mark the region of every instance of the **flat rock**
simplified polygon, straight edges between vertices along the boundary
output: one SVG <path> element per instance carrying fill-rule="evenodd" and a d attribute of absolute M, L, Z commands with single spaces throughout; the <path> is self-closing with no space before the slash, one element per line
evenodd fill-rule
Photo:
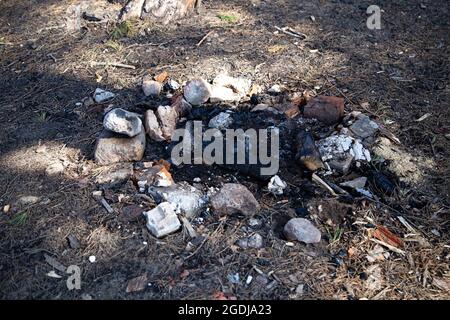
<path fill-rule="evenodd" d="M 157 202 L 161 202 L 165 201 L 175 205 L 175 209 L 182 212 L 189 218 L 194 217 L 202 208 L 206 206 L 208 200 L 207 196 L 203 194 L 203 192 L 185 182 L 182 182 L 175 185 L 169 187 L 165 187 L 149 186 L 148 192 L 154 197 Z"/>
<path fill-rule="evenodd" d="M 111 92 L 98 88 L 97 88 L 94 93 L 94 101 L 97 103 L 102 103 L 110 100 L 114 98 L 115 96 L 115 94 Z"/>
<path fill-rule="evenodd" d="M 232 115 L 228 112 L 221 112 L 221 113 L 212 118 L 209 122 L 208 126 L 211 128 L 217 128 L 215 129 L 223 130 L 227 128 L 233 123 L 233 119 Z"/>
<path fill-rule="evenodd" d="M 144 211 L 144 209 L 137 205 L 134 204 L 123 207 L 121 214 L 118 217 L 119 221 L 123 222 L 124 223 L 128 222 L 137 221 L 142 215 Z"/>
<path fill-rule="evenodd" d="M 345 183 L 340 183 L 340 186 L 345 187 L 351 188 L 356 190 L 359 189 L 363 189 L 365 186 L 367 182 L 367 178 L 365 177 L 360 177 L 353 180 L 344 182 Z"/>
<path fill-rule="evenodd" d="M 145 149 L 146 140 L 144 131 L 132 138 L 114 133 L 104 129 L 97 140 L 94 155 L 96 162 L 101 165 L 106 165 L 121 162 L 125 162 L 140 161 L 143 157 Z"/>
<path fill-rule="evenodd" d="M 103 168 L 102 172 L 96 177 L 95 182 L 98 184 L 116 185 L 125 182 L 130 179 L 133 174 L 133 165 L 130 163 L 117 163 Z"/>
<path fill-rule="evenodd" d="M 158 117 L 162 134 L 165 140 L 170 140 L 174 131 L 175 131 L 177 123 L 179 116 L 177 111 L 175 107 L 169 106 L 159 106 L 156 112 L 156 116 Z"/>
<path fill-rule="evenodd" d="M 145 114 L 144 124 L 145 126 L 146 132 L 149 136 L 152 139 L 156 141 L 164 141 L 165 139 L 157 117 L 154 111 L 152 110 L 147 110 Z"/>
<path fill-rule="evenodd" d="M 226 87 L 212 85 L 211 92 L 210 100 L 212 103 L 225 102 L 239 102 L 242 97 L 241 95 L 233 91 L 233 89 Z"/>
<path fill-rule="evenodd" d="M 257 104 L 251 111 L 252 112 L 259 112 L 257 111 L 264 112 L 262 111 L 270 112 L 276 114 L 282 113 L 280 111 L 268 105 L 269 104 L 259 103 L 261 104 Z"/>
<path fill-rule="evenodd" d="M 321 238 L 321 233 L 310 221 L 303 218 L 293 218 L 285 225 L 284 230 L 284 234 L 288 240 L 294 240 L 306 243 L 308 244 L 320 242 Z"/>
<path fill-rule="evenodd" d="M 248 94 L 251 88 L 252 84 L 251 80 L 242 78 L 237 78 L 233 77 L 223 74 L 218 74 L 213 81 L 213 86 L 219 87 L 223 87 L 232 89 L 232 91 L 236 93 L 240 98 Z"/>
<path fill-rule="evenodd" d="M 161 203 L 155 208 L 149 211 L 143 213 L 147 220 L 147 227 L 149 230 L 155 237 L 160 238 L 176 231 L 182 226 L 179 220 L 175 211 L 175 205 L 168 202 Z"/>
<path fill-rule="evenodd" d="M 211 205 L 214 211 L 220 214 L 224 214 L 228 215 L 236 213 L 240 213 L 246 216 L 252 216 L 260 210 L 260 206 L 258 202 L 250 191 L 244 186 L 240 184 L 226 183 L 211 199 Z"/>
<path fill-rule="evenodd" d="M 115 108 L 108 112 L 105 116 L 103 122 L 103 127 L 113 132 L 126 135 L 130 137 L 133 137 L 140 133 L 143 129 L 142 122 L 138 115 L 136 114 L 120 108 Z"/>
<path fill-rule="evenodd" d="M 373 121 L 367 116 L 362 116 L 357 120 L 350 126 L 350 130 L 356 135 L 356 137 L 363 139 L 373 136 L 379 129 L 379 127 L 377 123 Z"/>
<path fill-rule="evenodd" d="M 336 124 L 344 114 L 344 100 L 343 98 L 328 96 L 319 96 L 311 100 L 310 100 L 304 108 L 303 115 L 306 118 L 313 118 L 318 120 L 328 125 Z"/>
<path fill-rule="evenodd" d="M 193 105 L 200 105 L 206 102 L 210 98 L 211 94 L 211 86 L 208 82 L 203 79 L 195 79 L 187 82 L 186 86 L 184 88 L 184 96 L 187 102 Z"/>

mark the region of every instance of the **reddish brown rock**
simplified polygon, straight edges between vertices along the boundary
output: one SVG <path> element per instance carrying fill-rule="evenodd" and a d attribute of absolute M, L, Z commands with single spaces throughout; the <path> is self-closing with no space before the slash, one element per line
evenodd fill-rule
<path fill-rule="evenodd" d="M 97 141 L 94 154 L 96 162 L 101 165 L 106 165 L 121 162 L 125 162 L 140 161 L 143 157 L 145 149 L 145 145 L 146 141 L 145 136 L 145 132 L 143 131 L 134 137 L 130 138 L 130 137 L 113 133 L 105 129 L 100 135 Z"/>
<path fill-rule="evenodd" d="M 214 211 L 220 214 L 226 215 L 230 215 L 236 213 L 240 213 L 246 216 L 252 216 L 257 213 L 261 209 L 259 204 L 251 192 L 244 186 L 239 184 L 228 183 L 223 186 L 221 190 L 211 198 L 211 205 Z"/>
<path fill-rule="evenodd" d="M 344 114 L 344 99 L 342 98 L 330 96 L 318 96 L 310 101 L 304 108 L 303 113 L 304 118 L 313 118 L 318 120 L 326 124 L 330 125 L 338 123 L 340 119 Z"/>

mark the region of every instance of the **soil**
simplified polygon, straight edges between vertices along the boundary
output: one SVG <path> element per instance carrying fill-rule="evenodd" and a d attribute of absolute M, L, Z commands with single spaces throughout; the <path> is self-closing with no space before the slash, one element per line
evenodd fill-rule
<path fill-rule="evenodd" d="M 68 32 L 64 25 L 67 7 L 77 1 L 36 0 L 3 0 L 0 5 L 0 209 L 0 298 L 5 299 L 83 299 L 89 296 L 95 299 L 210 299 L 222 292 L 228 297 L 245 299 L 448 299 L 450 276 L 449 215 L 450 140 L 449 77 L 449 1 L 377 1 L 382 10 L 382 30 L 369 30 L 366 25 L 368 1 L 344 0 L 204 1 L 205 9 L 201 15 L 194 15 L 166 26 L 159 26 L 147 21 L 132 21 L 129 35 L 114 40 L 110 37 L 117 23 L 84 21 L 81 31 Z M 102 127 L 102 114 L 109 104 L 79 104 L 98 87 L 115 92 L 118 96 L 110 103 L 139 113 L 161 101 L 146 100 L 140 88 L 142 76 L 159 74 L 162 70 L 181 83 L 196 76 L 211 80 L 220 72 L 249 79 L 265 88 L 277 84 L 284 85 L 290 93 L 313 89 L 317 94 L 339 96 L 346 99 L 346 112 L 357 110 L 369 115 L 400 139 L 393 156 L 395 165 L 354 168 L 349 176 L 329 178 L 336 183 L 382 170 L 397 183 L 397 191 L 390 196 L 371 184 L 379 200 L 355 199 L 351 204 L 335 198 L 311 181 L 307 172 L 291 163 L 282 164 L 280 175 L 289 185 L 284 195 L 276 197 L 267 192 L 267 182 L 220 167 L 187 166 L 171 169 L 175 181 L 193 183 L 193 178 L 200 177 L 202 189 L 232 181 L 247 185 L 263 208 L 256 217 L 262 224 L 256 229 L 248 227 L 249 220 L 238 217 L 220 218 L 205 210 L 192 224 L 206 240 L 188 245 L 190 239 L 185 231 L 157 240 L 150 235 L 142 217 L 126 223 L 120 216 L 123 207 L 133 204 L 142 205 L 149 209 L 155 205 L 135 196 L 136 188 L 131 181 L 113 188 L 104 195 L 117 213 L 110 215 L 91 195 L 99 188 L 93 180 L 100 170 L 93 160 L 93 147 Z M 290 217 L 297 217 L 297 208 L 308 208 L 307 216 L 322 230 L 323 239 L 319 245 L 288 244 L 281 234 L 282 227 Z M 390 252 L 389 258 L 373 263 L 365 257 L 376 245 L 369 237 L 375 225 L 383 225 L 405 241 L 404 253 Z M 76 265 L 81 268 L 81 290 L 67 290 L 67 274 L 56 270 L 61 279 L 47 276 L 53 268 L 45 261 L 45 254 L 52 256 L 65 266 Z M 263 249 L 239 249 L 235 240 L 259 232 L 266 242 Z M 148 142 L 144 160 L 168 158 L 164 143 Z M 127 281 L 146 273 L 149 284 L 143 291 L 126 293 Z M 118 62 L 133 65 L 136 69 L 96 66 L 91 62 Z M 275 26 L 291 28 L 307 36 L 301 39 L 276 30 Z M 45 173 L 48 165 L 62 163 L 65 171 L 58 175 Z M 39 196 L 37 203 L 20 204 L 16 201 L 23 196 Z M 72 248 L 66 238 L 70 235 L 79 239 L 80 248 Z M 398 216 L 407 220 L 415 230 L 415 235 L 401 223 Z M 240 284 L 230 282 L 229 275 L 240 274 Z M 410 159 L 413 164 L 397 165 L 395 156 L 401 160 Z M 252 118 L 244 115 L 249 103 L 241 106 L 243 119 Z M 410 175 L 404 168 L 410 165 L 415 173 Z M 250 274 L 254 280 L 248 285 L 244 282 Z M 96 255 L 95 264 L 88 261 L 90 255 Z M 214 106 L 213 113 L 225 106 Z M 426 120 L 416 121 L 429 112 Z"/>

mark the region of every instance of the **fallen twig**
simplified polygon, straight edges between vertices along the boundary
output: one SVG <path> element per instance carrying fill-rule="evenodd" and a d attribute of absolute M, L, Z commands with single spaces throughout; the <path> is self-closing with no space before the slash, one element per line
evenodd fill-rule
<path fill-rule="evenodd" d="M 291 28 L 287 27 L 281 28 L 277 26 L 274 26 L 277 30 L 291 36 L 302 39 L 303 40 L 307 38 L 307 36 L 294 30 Z"/>
<path fill-rule="evenodd" d="M 191 238 L 196 238 L 198 235 L 196 231 L 194 229 L 192 225 L 186 217 L 180 215 L 179 218 L 183 224 L 184 228 L 186 229 L 188 233 Z"/>
<path fill-rule="evenodd" d="M 128 69 L 132 69 L 132 70 L 136 69 L 136 67 L 132 65 L 122 64 L 124 63 L 108 62 L 96 62 L 92 61 L 91 63 L 90 61 L 91 66 L 110 66 L 122 68 Z"/>
<path fill-rule="evenodd" d="M 384 246 L 394 252 L 401 254 L 401 255 L 405 255 L 405 251 L 402 250 L 388 244 L 382 241 L 375 239 L 371 238 L 370 241 L 374 242 L 380 245 Z"/>
<path fill-rule="evenodd" d="M 314 173 L 312 175 L 312 180 L 328 191 L 334 196 L 338 196 L 335 192 L 327 183 Z"/>
<path fill-rule="evenodd" d="M 101 197 L 99 200 L 102 205 L 107 211 L 110 214 L 114 213 L 114 209 L 109 205 L 104 197 Z"/>
<path fill-rule="evenodd" d="M 211 35 L 213 31 L 212 30 L 208 32 L 196 45 L 198 47 Z"/>

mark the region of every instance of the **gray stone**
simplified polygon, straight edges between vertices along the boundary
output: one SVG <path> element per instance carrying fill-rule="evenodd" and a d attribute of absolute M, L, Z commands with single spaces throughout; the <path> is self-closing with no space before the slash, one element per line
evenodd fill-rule
<path fill-rule="evenodd" d="M 344 187 L 348 187 L 356 190 L 359 189 L 363 189 L 365 186 L 367 182 L 367 178 L 365 177 L 360 177 L 353 180 L 342 183 L 340 183 L 340 186 Z"/>
<path fill-rule="evenodd" d="M 147 220 L 147 225 L 146 225 L 149 230 L 155 237 L 160 238 L 176 231 L 182 226 L 179 220 L 175 211 L 175 206 L 168 202 L 161 203 L 155 208 L 149 211 L 143 213 Z"/>
<path fill-rule="evenodd" d="M 98 184 L 116 185 L 117 184 L 123 183 L 129 180 L 133 174 L 133 165 L 130 163 L 118 163 L 105 167 L 101 173 L 96 177 L 95 182 Z"/>
<path fill-rule="evenodd" d="M 146 129 L 146 133 L 148 134 L 150 138 L 156 141 L 164 141 L 165 139 L 162 130 L 158 121 L 158 119 L 153 110 L 147 110 L 145 114 L 144 124 Z"/>
<path fill-rule="evenodd" d="M 280 111 L 268 105 L 268 104 L 261 103 L 257 105 L 250 111 L 252 112 L 265 111 L 270 112 L 276 114 L 282 113 Z"/>
<path fill-rule="evenodd" d="M 308 220 L 301 218 L 293 218 L 285 225 L 284 230 L 284 234 L 288 240 L 295 240 L 309 244 L 312 243 L 316 243 L 320 242 L 321 238 L 321 234 L 319 230 Z"/>
<path fill-rule="evenodd" d="M 236 243 L 237 245 L 243 249 L 255 248 L 258 249 L 262 248 L 264 246 L 264 242 L 262 236 L 258 234 L 254 234 L 254 235 L 245 238 L 239 239 Z"/>
<path fill-rule="evenodd" d="M 157 202 L 167 201 L 174 205 L 177 211 L 181 211 L 183 213 L 189 218 L 193 217 L 207 204 L 208 200 L 207 196 L 203 194 L 203 192 L 185 182 L 181 182 L 181 183 L 167 187 L 163 187 L 149 186 L 148 192 L 154 197 Z"/>
<path fill-rule="evenodd" d="M 240 184 L 226 183 L 211 199 L 211 205 L 214 211 L 219 214 L 224 214 L 228 215 L 236 213 L 240 213 L 246 216 L 251 216 L 255 214 L 261 209 L 259 204 L 251 192 L 244 186 Z"/>
<path fill-rule="evenodd" d="M 149 79 L 144 79 L 142 83 L 142 89 L 144 93 L 145 97 L 146 96 L 156 97 L 159 96 L 162 90 L 162 85 L 160 82 Z"/>
<path fill-rule="evenodd" d="M 121 162 L 125 162 L 140 161 L 143 157 L 144 154 L 146 141 L 145 136 L 145 132 L 143 131 L 134 137 L 127 137 L 113 133 L 107 130 L 103 130 L 98 139 L 96 145 L 94 155 L 96 162 L 101 165 L 106 165 Z"/>
<path fill-rule="evenodd" d="M 228 112 L 221 112 L 221 113 L 212 118 L 209 122 L 208 126 L 211 128 L 216 128 L 220 130 L 223 130 L 227 128 L 233 123 L 233 119 L 232 115 Z"/>
<path fill-rule="evenodd" d="M 94 101 L 97 103 L 102 103 L 110 100 L 114 98 L 115 96 L 115 94 L 111 92 L 98 88 L 97 88 L 94 93 Z"/>
<path fill-rule="evenodd" d="M 156 112 L 156 116 L 158 117 L 161 129 L 162 135 L 163 136 L 165 140 L 170 140 L 174 131 L 175 131 L 177 123 L 179 117 L 178 113 L 175 108 L 176 107 L 168 106 L 159 106 Z"/>
<path fill-rule="evenodd" d="M 362 116 L 357 120 L 350 126 L 350 130 L 359 138 L 364 139 L 373 136 L 379 129 L 379 127 L 377 123 L 373 121 L 367 116 Z"/>
<path fill-rule="evenodd" d="M 103 121 L 103 127 L 113 132 L 126 135 L 130 137 L 133 137 L 140 133 L 143 129 L 142 122 L 138 115 L 136 114 L 120 108 L 115 108 L 106 114 Z"/>
<path fill-rule="evenodd" d="M 193 105 L 200 105 L 206 102 L 210 98 L 211 94 L 211 87 L 209 83 L 202 79 L 195 79 L 188 82 L 184 88 L 184 96 L 187 101 L 188 102 Z"/>

